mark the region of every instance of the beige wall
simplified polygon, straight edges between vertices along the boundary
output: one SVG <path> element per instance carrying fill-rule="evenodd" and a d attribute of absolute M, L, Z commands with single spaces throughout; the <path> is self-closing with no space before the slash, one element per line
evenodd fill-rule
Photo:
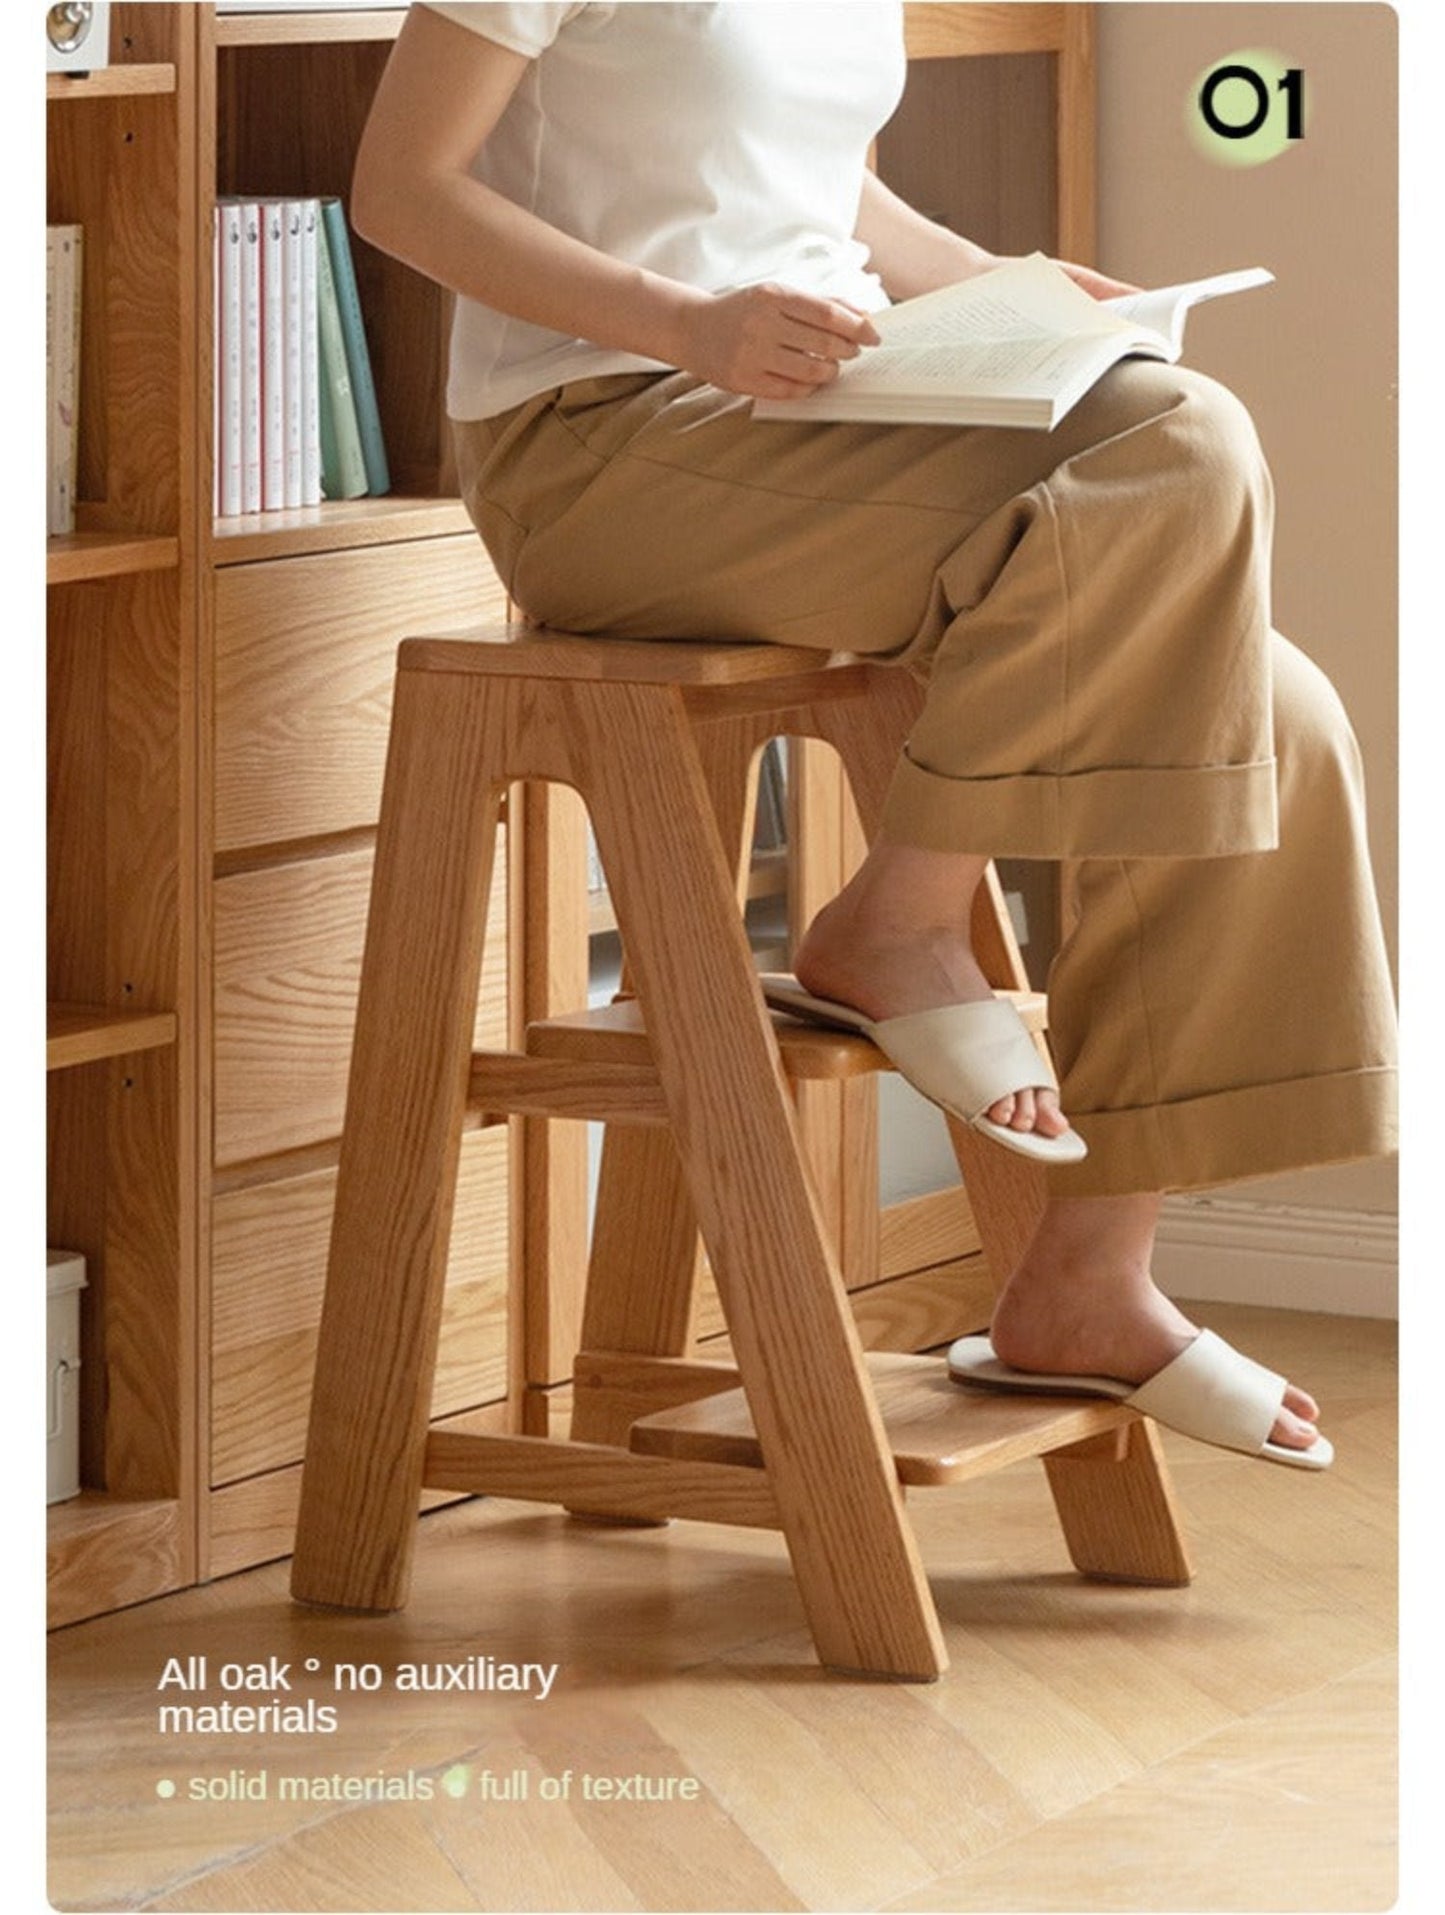
<path fill-rule="evenodd" d="M 1396 118 L 1396 18 L 1386 6 L 1343 4 L 1221 5 L 1120 0 L 1098 7 L 1100 88 L 1099 263 L 1124 277 L 1156 285 L 1258 263 L 1277 274 L 1276 286 L 1204 309 L 1191 320 L 1186 357 L 1231 386 L 1251 407 L 1274 472 L 1279 496 L 1275 572 L 1275 622 L 1330 673 L 1352 713 L 1370 777 L 1373 843 L 1383 908 L 1393 937 L 1396 889 Z M 1185 134 L 1185 103 L 1198 76 L 1231 53 L 1250 48 L 1276 51 L 1305 72 L 1306 136 L 1273 161 L 1248 169 L 1227 169 L 1203 159 Z M 1379 1211 L 1395 1207 L 1394 1165 L 1376 1163 L 1311 1172 L 1246 1188 L 1251 1198 Z"/>

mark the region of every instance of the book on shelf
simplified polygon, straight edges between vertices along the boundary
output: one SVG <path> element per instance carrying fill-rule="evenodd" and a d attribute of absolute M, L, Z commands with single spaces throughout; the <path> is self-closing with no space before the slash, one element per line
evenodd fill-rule
<path fill-rule="evenodd" d="M 216 434 L 215 466 L 216 484 L 215 508 L 219 514 L 229 516 L 242 512 L 242 452 L 243 412 L 242 389 L 243 315 L 241 281 L 242 208 L 235 202 L 223 202 L 216 207 L 214 227 L 217 255 L 215 264 L 216 302 L 215 342 Z"/>
<path fill-rule="evenodd" d="M 47 461 L 47 533 L 53 536 L 75 530 L 75 493 L 78 456 L 83 229 L 74 223 L 46 226 Z"/>
<path fill-rule="evenodd" d="M 283 266 L 286 213 L 282 203 L 271 201 L 258 205 L 260 232 L 260 301 L 261 403 L 260 510 L 277 510 L 285 506 L 286 416 L 285 367 L 285 294 Z"/>
<path fill-rule="evenodd" d="M 341 201 L 329 196 L 321 201 L 321 214 L 366 475 L 366 490 L 373 496 L 385 495 L 390 489 L 390 478 L 382 435 L 381 424 L 348 231 Z"/>
<path fill-rule="evenodd" d="M 320 384 L 320 437 L 323 496 L 330 501 L 364 497 L 367 491 L 366 469 L 341 320 L 330 239 L 323 216 L 318 254 L 318 321 Z"/>
<path fill-rule="evenodd" d="M 340 202 L 327 217 L 320 198 L 254 198 L 227 195 L 218 202 L 215 221 L 215 511 L 222 516 L 316 505 L 324 498 L 352 498 L 389 489 L 389 478 L 354 268 Z"/>
<path fill-rule="evenodd" d="M 319 302 L 319 254 L 321 231 L 319 202 L 312 198 L 295 203 L 299 214 L 300 279 L 298 320 L 300 332 L 295 346 L 301 369 L 296 395 L 297 425 L 301 447 L 300 504 L 311 507 L 322 499 L 320 432 Z"/>
<path fill-rule="evenodd" d="M 240 323 L 240 383 L 241 440 L 240 445 L 241 510 L 246 514 L 260 512 L 262 501 L 262 324 L 260 235 L 261 223 L 259 204 L 252 202 L 240 205 L 239 276 Z"/>
<path fill-rule="evenodd" d="M 908 300 L 871 316 L 881 341 L 842 367 L 833 383 L 800 399 L 754 402 L 753 417 L 765 420 L 831 420 L 1052 428 L 1117 361 L 1134 354 L 1173 363 L 1181 357 L 1186 314 L 1203 301 L 1270 282 L 1273 275 L 1259 267 L 1104 301 L 1093 300 L 1053 261 L 1036 253 L 1001 265 L 964 282 Z"/>

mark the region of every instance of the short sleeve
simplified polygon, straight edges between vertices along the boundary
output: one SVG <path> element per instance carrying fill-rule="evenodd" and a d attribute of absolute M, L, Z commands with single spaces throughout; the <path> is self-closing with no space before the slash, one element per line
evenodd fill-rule
<path fill-rule="evenodd" d="M 464 28 L 529 58 L 535 58 L 551 45 L 566 22 L 583 10 L 583 5 L 561 0 L 557 3 L 507 4 L 492 0 L 476 0 L 454 4 L 423 0 L 430 9 Z"/>

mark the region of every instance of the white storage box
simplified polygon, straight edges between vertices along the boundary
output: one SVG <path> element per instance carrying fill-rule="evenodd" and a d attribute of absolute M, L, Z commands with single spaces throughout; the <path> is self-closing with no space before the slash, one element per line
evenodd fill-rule
<path fill-rule="evenodd" d="M 47 1249 L 47 1505 L 79 1495 L 79 1467 L 80 1299 L 86 1284 L 84 1259 L 74 1252 Z"/>

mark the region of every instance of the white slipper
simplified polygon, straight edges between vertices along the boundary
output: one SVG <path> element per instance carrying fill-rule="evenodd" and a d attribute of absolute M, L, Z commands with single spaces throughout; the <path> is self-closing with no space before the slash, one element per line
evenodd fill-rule
<path fill-rule="evenodd" d="M 1057 1138 L 1013 1129 L 990 1120 L 985 1113 L 998 1100 L 1026 1089 L 1055 1089 L 1046 1066 L 1016 1009 L 1005 1000 L 994 998 L 873 1021 L 850 1007 L 811 995 L 791 975 L 765 974 L 760 979 L 767 1004 L 807 1021 L 853 1030 L 867 1036 L 923 1096 L 1004 1147 L 1037 1161 L 1060 1164 L 1075 1163 L 1087 1154 L 1083 1139 L 1072 1128 Z"/>
<path fill-rule="evenodd" d="M 1108 1377 L 1048 1374 L 1017 1370 L 997 1359 L 987 1336 L 964 1337 L 948 1349 L 949 1375 L 966 1386 L 1010 1392 L 1108 1398 L 1145 1414 L 1177 1432 L 1209 1443 L 1301 1469 L 1324 1470 L 1333 1460 L 1333 1446 L 1321 1435 L 1307 1450 L 1292 1449 L 1269 1440 L 1269 1433 L 1281 1409 L 1286 1379 L 1245 1356 L 1212 1331 L 1204 1330 L 1174 1359 L 1141 1386 Z"/>

